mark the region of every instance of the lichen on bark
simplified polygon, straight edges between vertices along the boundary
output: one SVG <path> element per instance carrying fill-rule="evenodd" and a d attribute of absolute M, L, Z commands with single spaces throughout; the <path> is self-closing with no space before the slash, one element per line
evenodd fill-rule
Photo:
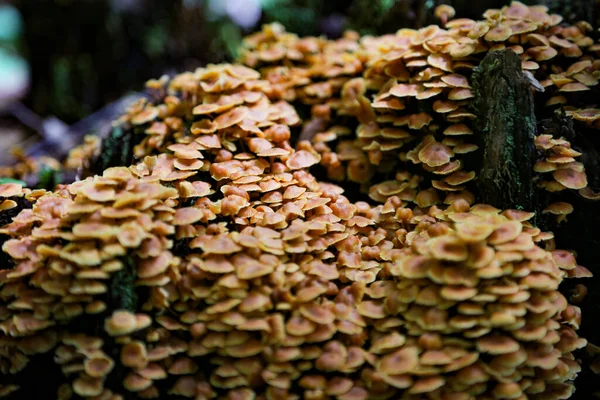
<path fill-rule="evenodd" d="M 478 180 L 479 200 L 502 209 L 514 208 L 518 209 L 533 210 L 534 200 L 533 165 L 535 161 L 535 143 L 536 121 L 533 98 L 529 82 L 524 77 L 519 56 L 511 50 L 490 52 L 474 71 L 472 84 L 475 95 L 474 107 L 477 118 L 476 124 L 479 134 L 481 151 L 480 168 Z"/>

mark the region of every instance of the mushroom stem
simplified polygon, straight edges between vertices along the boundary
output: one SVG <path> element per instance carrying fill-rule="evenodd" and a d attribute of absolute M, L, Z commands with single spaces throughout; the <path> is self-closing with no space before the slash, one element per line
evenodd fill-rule
<path fill-rule="evenodd" d="M 481 168 L 478 181 L 479 196 L 482 202 L 501 208 L 533 210 L 534 186 L 532 173 L 535 160 L 535 148 L 534 143 L 536 128 L 533 99 L 529 84 L 523 74 L 519 56 L 511 50 L 490 52 L 475 70 L 473 77 L 473 86 L 475 94 L 474 107 L 476 111 L 478 129 L 483 150 L 480 162 Z"/>

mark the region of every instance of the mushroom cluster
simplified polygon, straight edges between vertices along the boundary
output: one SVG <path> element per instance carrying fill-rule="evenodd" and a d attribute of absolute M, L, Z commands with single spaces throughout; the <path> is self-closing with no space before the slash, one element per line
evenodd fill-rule
<path fill-rule="evenodd" d="M 32 177 L 39 175 L 44 168 L 48 168 L 52 170 L 59 170 L 61 167 L 61 163 L 57 160 L 51 157 L 46 156 L 36 157 L 27 156 L 21 149 L 14 149 L 13 154 L 16 160 L 15 164 L 4 166 L 0 166 L 0 178 L 5 178 L 19 180 L 26 180 Z M 82 156 L 81 162 L 89 162 L 89 158 L 83 158 Z M 87 153 L 89 157 L 91 154 Z"/>
<path fill-rule="evenodd" d="M 178 180 L 173 188 L 160 183 L 159 173 L 132 174 L 161 162 L 148 157 L 143 165 L 107 169 L 102 177 L 89 178 L 38 198 L 32 210 L 23 211 L 1 232 L 16 237 L 6 242 L 3 249 L 18 263 L 14 269 L 1 271 L 4 318 L 0 325 L 9 373 L 16 373 L 26 366 L 29 356 L 50 351 L 68 381 L 60 387 L 57 398 L 118 398 L 128 392 L 146 399 L 168 394 L 194 398 L 266 399 L 321 398 L 355 399 L 424 398 L 564 398 L 574 391 L 571 381 L 580 369 L 571 352 L 587 343 L 576 335 L 582 314 L 556 290 L 563 278 L 589 276 L 570 252 L 544 250 L 543 244 L 553 237 L 526 223 L 534 214 L 511 210 L 503 212 L 487 205 L 469 205 L 468 199 L 457 197 L 449 207 L 402 208 L 400 198 L 392 195 L 384 205 L 350 204 L 335 186 L 316 183 L 304 169 L 273 175 L 292 178 L 264 191 L 245 191 L 229 183 L 222 186 L 225 197 L 213 202 L 205 182 Z M 129 268 L 135 280 L 131 289 L 145 301 L 134 309 L 125 299 L 116 310 L 108 308 L 116 275 Z M 98 315 L 102 322 L 94 335 L 73 331 L 74 322 L 83 314 Z M 105 381 L 118 367 L 120 388 L 104 388 Z M 175 256 L 173 242 L 187 240 L 185 256 Z M 225 205 L 236 201 L 247 204 L 233 214 Z M 196 203 L 184 206 L 193 197 Z"/>
<path fill-rule="evenodd" d="M 447 30 L 436 27 L 359 40 L 353 32 L 336 41 L 296 37 L 275 24 L 248 38 L 242 60 L 248 65 L 215 65 L 147 83 L 157 101 L 139 100 L 114 125 L 140 132 L 135 164 L 108 168 L 99 175 L 59 187 L 53 192 L 29 192 L 14 184 L 0 185 L 0 200 L 10 208 L 10 197 L 24 195 L 35 205 L 21 212 L 0 233 L 12 237 L 1 246 L 16 265 L 0 271 L 0 371 L 5 377 L 20 373 L 37 354 L 50 353 L 64 376 L 55 398 L 109 399 L 178 397 L 201 399 L 328 399 L 351 400 L 384 399 L 567 399 L 574 391 L 573 381 L 581 367 L 572 353 L 587 343 L 577 335 L 582 313 L 557 290 L 563 279 L 591 276 L 571 252 L 554 249 L 553 235 L 532 225 L 533 213 L 478 204 L 467 184 L 476 177 L 459 156 L 478 149 L 463 137 L 473 136 L 469 77 L 482 52 L 505 45 L 520 50 L 525 68 L 552 69 L 542 60 L 561 42 L 561 56 L 579 58 L 573 47 L 596 50 L 571 30 L 555 30 L 561 18 L 546 15 L 543 8 L 514 5 L 486 13 L 484 22 L 457 20 L 447 22 Z M 586 177 L 567 140 L 541 135 L 536 142 L 547 158 L 536 166 L 566 188 L 580 189 L 565 175 Z M 360 182 L 374 202 L 350 202 L 339 185 L 318 181 L 309 169 L 322 164 L 331 180 Z M 317 130 L 291 146 L 301 121 L 295 106 L 309 105 Z M 70 165 L 87 164 L 99 145 L 91 140 L 70 155 Z M 19 392 L 19 384 L 0 380 L 0 397 Z M 531 37 L 561 37 L 545 47 Z M 450 19 L 452 12 L 441 9 L 439 18 Z M 560 214 L 561 206 L 554 204 L 548 210 Z"/>
<path fill-rule="evenodd" d="M 333 103 L 339 103 L 341 88 L 348 80 L 363 73 L 365 58 L 358 40 L 359 36 L 354 32 L 346 32 L 342 38 L 337 40 L 327 40 L 323 38 L 311 37 L 300 38 L 296 35 L 286 32 L 282 25 L 275 23 L 264 26 L 262 30 L 245 38 L 239 61 L 243 64 L 259 70 L 261 76 L 271 84 L 271 88 L 265 92 L 271 97 L 284 99 L 289 101 L 298 100 L 307 105 L 322 105 L 326 103 L 334 107 Z M 313 111 L 313 116 L 323 117 L 328 113 L 324 107 L 316 107 Z"/>
<path fill-rule="evenodd" d="M 90 135 L 85 136 L 82 144 L 71 149 L 63 163 L 64 168 L 71 170 L 86 169 L 90 168 L 89 161 L 97 157 L 101 149 L 101 141 L 98 136 Z"/>
<path fill-rule="evenodd" d="M 556 192 L 568 189 L 583 189 L 587 187 L 587 178 L 585 173 L 583 164 L 575 159 L 581 155 L 581 153 L 573 149 L 568 141 L 562 138 L 556 139 L 547 134 L 536 136 L 535 142 L 536 148 L 544 153 L 544 159 L 535 163 L 534 170 L 539 173 L 548 175 L 551 180 L 541 180 L 538 185 L 548 191 L 552 192 Z"/>
<path fill-rule="evenodd" d="M 563 26 L 559 15 L 548 15 L 546 6 L 527 6 L 517 1 L 498 10 L 488 10 L 481 22 L 462 18 L 446 21 L 455 15 L 451 7 L 443 6 L 436 13 L 445 23 L 445 29 L 433 25 L 419 30 L 401 29 L 394 35 L 361 38 L 356 46 L 342 46 L 336 41 L 324 42 L 315 38 L 302 39 L 283 31 L 280 26 L 266 26 L 263 31 L 249 38 L 240 61 L 260 70 L 265 79 L 269 79 L 269 71 L 293 65 L 294 72 L 285 76 L 300 77 L 285 89 L 295 88 L 296 94 L 286 95 L 312 107 L 313 120 L 320 122 L 311 138 L 314 148 L 322 155 L 321 164 L 326 168 L 328 179 L 340 182 L 346 180 L 360 183 L 373 200 L 382 201 L 386 195 L 373 186 L 373 179 L 394 180 L 397 169 L 406 170 L 406 164 L 414 164 L 413 172 L 428 177 L 420 187 L 434 191 L 451 192 L 464 190 L 475 177 L 475 173 L 467 168 L 467 154 L 477 150 L 477 140 L 473 138 L 473 115 L 470 105 L 474 94 L 471 87 L 472 70 L 490 50 L 509 49 L 520 55 L 523 69 L 538 93 L 539 101 L 551 110 L 564 110 L 575 119 L 595 120 L 599 116 L 596 111 L 578 108 L 586 105 L 587 98 L 581 95 L 597 85 L 600 74 L 599 44 L 590 37 L 591 25 L 582 22 L 574 26 Z M 339 80 L 340 67 L 336 67 L 340 48 L 344 49 L 343 57 L 357 66 L 354 73 L 347 69 Z M 315 87 L 319 88 L 320 105 L 302 94 L 308 91 L 316 94 Z M 331 71 L 335 78 L 323 77 L 323 69 Z M 356 35 L 349 33 L 341 42 L 346 43 Z M 397 179 L 397 188 L 403 185 L 404 179 Z M 581 195 L 593 196 L 587 189 Z M 586 176 L 582 168 L 576 174 Z M 272 66 L 277 61 L 281 67 Z"/>
<path fill-rule="evenodd" d="M 535 146 L 542 155 L 542 159 L 534 164 L 534 171 L 540 174 L 542 178 L 538 183 L 538 187 L 542 188 L 550 192 L 559 192 L 568 189 L 579 190 L 579 194 L 585 198 L 593 199 L 593 191 L 587 187 L 587 178 L 583 164 L 576 159 L 582 154 L 573 149 L 568 141 L 562 138 L 556 139 L 549 134 L 543 134 L 536 137 L 535 142 Z M 573 206 L 569 203 L 561 201 L 550 204 L 543 211 L 544 214 L 552 214 L 556 216 L 556 222 L 561 223 L 567 219 L 567 215 L 573 212 Z"/>
<path fill-rule="evenodd" d="M 8 183 L 0 185 L 0 211 L 4 211 L 12 209 L 17 207 L 17 203 L 11 198 L 16 197 L 21 197 L 25 194 L 22 191 L 22 186 L 18 184 L 14 183 Z"/>
<path fill-rule="evenodd" d="M 579 308 L 568 304 L 566 298 L 556 290 L 562 278 L 589 276 L 589 271 L 577 264 L 572 253 L 564 251 L 544 251 L 538 245 L 551 237 L 526 222 L 534 214 L 513 210 L 501 211 L 490 206 L 478 205 L 471 207 L 464 201 L 457 201 L 445 211 L 432 216 L 413 216 L 420 223 L 407 236 L 411 247 L 403 249 L 395 270 L 400 290 L 385 299 L 386 307 L 398 310 L 405 319 L 405 328 L 419 343 L 431 341 L 420 352 L 418 366 L 427 371 L 428 383 L 451 388 L 449 392 L 464 392 L 476 398 L 542 398 L 539 394 L 543 392 L 553 398 L 568 398 L 574 389 L 564 382 L 574 376 L 582 369 L 570 352 L 586 345 L 586 340 L 576 337 L 581 315 Z M 450 354 L 455 345 L 459 350 L 455 357 Z M 549 376 L 559 379 L 542 382 Z"/>
<path fill-rule="evenodd" d="M 3 249 L 15 262 L 15 268 L 1 270 L 3 314 L 0 330 L 3 334 L 3 345 L 11 349 L 5 372 L 16 373 L 26 366 L 29 356 L 53 350 L 59 341 L 63 344 L 55 349 L 57 362 L 66 376 L 74 376 L 73 391 L 80 396 L 96 396 L 102 393 L 102 379 L 113 369 L 114 361 L 101 351 L 103 339 L 78 335 L 73 336 L 65 326 L 83 315 L 103 314 L 106 310 L 110 291 L 116 289 L 112 277 L 127 268 L 135 268 L 135 282 L 138 287 L 162 285 L 168 282 L 170 271 L 176 269 L 176 260 L 170 252 L 172 241 L 166 237 L 174 233 L 175 228 L 163 221 L 173 214 L 178 190 L 135 178 L 125 167 L 106 170 L 103 176 L 87 179 L 39 196 L 32 209 L 24 210 L 2 229 L 1 233 L 14 237 L 4 243 Z M 140 324 L 151 321 L 149 316 L 140 316 Z"/>

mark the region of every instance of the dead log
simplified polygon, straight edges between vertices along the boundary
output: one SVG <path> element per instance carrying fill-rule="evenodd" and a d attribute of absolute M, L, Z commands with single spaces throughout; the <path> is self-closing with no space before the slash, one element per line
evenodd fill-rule
<path fill-rule="evenodd" d="M 511 50 L 490 52 L 475 70 L 473 76 L 473 88 L 475 95 L 474 107 L 478 118 L 476 122 L 480 139 L 481 157 L 479 161 L 480 169 L 477 183 L 480 202 L 490 204 L 502 209 L 512 208 L 530 210 L 534 209 L 534 194 L 533 167 L 535 160 L 535 148 L 534 143 L 536 128 L 536 120 L 531 85 L 522 72 L 520 57 Z"/>

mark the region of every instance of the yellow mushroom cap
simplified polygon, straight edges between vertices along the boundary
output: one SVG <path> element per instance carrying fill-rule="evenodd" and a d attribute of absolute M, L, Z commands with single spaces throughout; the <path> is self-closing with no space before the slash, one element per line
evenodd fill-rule
<path fill-rule="evenodd" d="M 445 18 L 450 19 L 454 17 L 455 15 L 455 10 L 452 6 L 444 4 L 437 6 L 434 11 L 434 15 L 439 19 Z"/>

